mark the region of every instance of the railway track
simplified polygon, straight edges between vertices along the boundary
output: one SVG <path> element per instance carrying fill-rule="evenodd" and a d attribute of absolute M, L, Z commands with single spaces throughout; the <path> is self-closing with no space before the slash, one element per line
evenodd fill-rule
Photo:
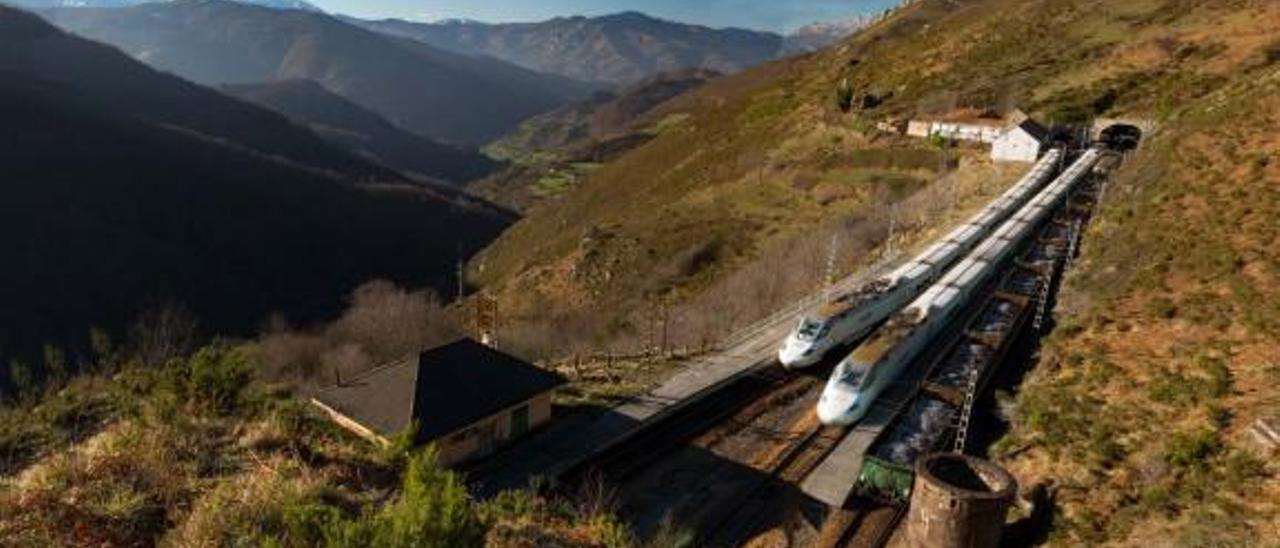
<path fill-rule="evenodd" d="M 805 434 L 776 456 L 764 475 L 736 501 L 724 508 L 703 535 L 701 545 L 710 546 L 739 546 L 756 534 L 778 522 L 782 513 L 802 496 L 795 485 L 817 467 L 839 442 L 845 432 L 842 428 L 826 427 L 817 424 L 816 418 L 811 415 L 806 418 L 813 424 Z"/>
<path fill-rule="evenodd" d="M 884 503 L 862 498 L 858 498 L 851 503 L 852 509 L 840 510 L 843 514 L 835 514 L 829 520 L 830 526 L 824 526 L 823 535 L 825 542 L 820 546 L 834 548 L 846 547 L 855 548 L 880 548 L 887 545 L 899 523 L 905 515 L 907 506 L 903 504 Z"/>
<path fill-rule="evenodd" d="M 622 481 L 688 441 L 704 433 L 733 416 L 749 405 L 786 386 L 797 376 L 773 362 L 766 362 L 709 389 L 704 395 L 671 407 L 659 416 L 655 416 L 639 428 L 569 468 L 559 476 L 561 485 L 578 486 L 589 480 Z"/>

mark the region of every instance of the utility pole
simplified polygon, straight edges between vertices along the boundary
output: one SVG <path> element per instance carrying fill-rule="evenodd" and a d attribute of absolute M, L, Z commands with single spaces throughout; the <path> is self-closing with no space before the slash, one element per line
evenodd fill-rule
<path fill-rule="evenodd" d="M 481 294 L 473 301 L 474 319 L 473 328 L 478 338 L 484 344 L 496 348 L 496 332 L 498 324 L 498 303 L 496 297 Z"/>
<path fill-rule="evenodd" d="M 464 264 L 462 254 L 461 244 L 459 241 L 455 247 L 456 266 L 457 292 L 456 296 L 459 301 L 465 296 L 465 279 Z"/>
<path fill-rule="evenodd" d="M 464 296 L 465 291 L 464 270 L 463 262 L 459 259 L 456 266 L 457 290 L 456 299 L 461 300 Z"/>
<path fill-rule="evenodd" d="M 838 228 L 833 233 L 830 244 L 826 267 L 826 271 L 824 281 L 824 292 L 827 293 L 829 298 L 832 287 L 834 283 L 835 271 L 835 265 L 838 246 L 839 232 Z"/>
<path fill-rule="evenodd" d="M 660 355 L 666 356 L 668 344 L 669 308 L 668 299 L 664 296 L 661 300 L 662 321 L 660 351 Z"/>
<path fill-rule="evenodd" d="M 890 214 L 888 230 L 886 238 L 885 253 L 886 257 L 893 255 L 894 251 L 896 237 L 898 209 L 897 203 L 893 203 L 890 208 Z"/>

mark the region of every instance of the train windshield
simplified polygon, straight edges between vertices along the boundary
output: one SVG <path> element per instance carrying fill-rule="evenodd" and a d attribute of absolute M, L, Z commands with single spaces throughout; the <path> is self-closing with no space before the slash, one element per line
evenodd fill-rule
<path fill-rule="evenodd" d="M 850 386 L 858 386 L 867 373 L 866 369 L 859 367 L 851 366 L 846 363 L 840 365 L 840 370 L 838 373 L 840 382 Z"/>
<path fill-rule="evenodd" d="M 801 340 L 811 341 L 819 338 L 825 335 L 827 331 L 827 327 L 824 322 L 816 321 L 811 319 L 805 318 L 801 322 L 797 330 L 798 338 Z"/>

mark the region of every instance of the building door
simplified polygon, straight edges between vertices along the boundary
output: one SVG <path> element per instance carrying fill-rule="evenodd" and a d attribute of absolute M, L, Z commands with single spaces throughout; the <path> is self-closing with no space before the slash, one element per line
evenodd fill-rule
<path fill-rule="evenodd" d="M 478 427 L 477 433 L 479 438 L 477 442 L 476 456 L 483 456 L 492 453 L 498 445 L 497 433 L 497 421 L 489 420 L 483 425 Z"/>
<path fill-rule="evenodd" d="M 521 436 L 528 432 L 529 428 L 529 408 L 527 404 L 514 409 L 511 414 L 511 437 L 513 438 Z"/>

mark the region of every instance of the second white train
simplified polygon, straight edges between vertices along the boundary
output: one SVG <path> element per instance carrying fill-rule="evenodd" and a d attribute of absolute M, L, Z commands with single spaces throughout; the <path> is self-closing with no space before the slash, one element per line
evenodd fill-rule
<path fill-rule="evenodd" d="M 1090 148 L 1057 178 L 938 281 L 876 331 L 837 366 L 830 377 L 817 406 L 817 417 L 825 425 L 849 426 L 862 419 L 883 390 L 899 376 L 906 365 L 916 358 L 935 336 L 963 309 L 975 292 L 1000 271 L 1001 267 L 1033 232 L 1062 202 L 1098 161 L 1100 151 Z"/>
<path fill-rule="evenodd" d="M 977 214 L 908 262 L 888 274 L 863 285 L 802 316 L 798 325 L 785 339 L 778 353 L 779 362 L 786 368 L 801 368 L 816 364 L 831 349 L 861 337 L 905 305 L 945 272 L 947 268 L 985 239 L 991 232 L 1035 195 L 1053 177 L 1062 154 L 1056 149 L 1045 154 L 1021 180 Z"/>

